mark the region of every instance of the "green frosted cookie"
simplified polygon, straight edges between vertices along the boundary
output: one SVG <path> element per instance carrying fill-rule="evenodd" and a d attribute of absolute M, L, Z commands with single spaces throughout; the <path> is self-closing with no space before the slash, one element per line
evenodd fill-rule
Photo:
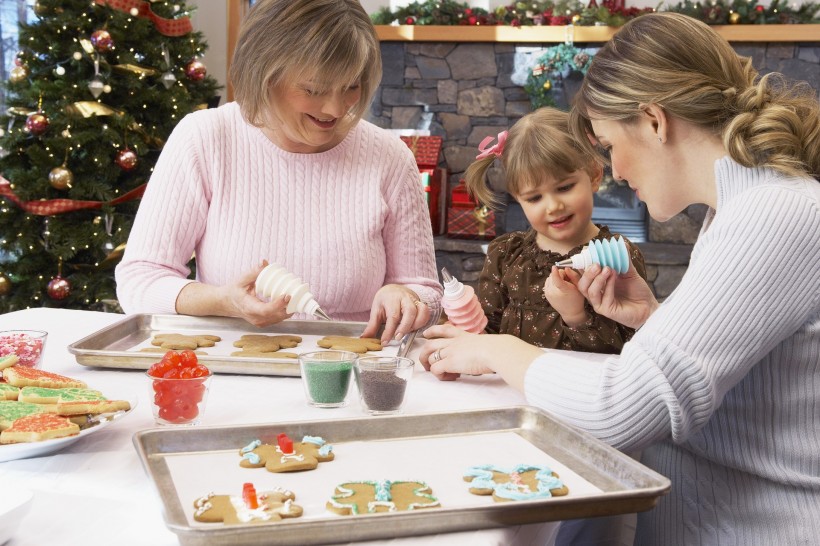
<path fill-rule="evenodd" d="M 22 417 L 33 414 L 42 412 L 42 406 L 30 403 L 15 401 L 5 401 L 0 401 L 0 430 L 3 430 L 11 426 L 14 421 Z"/>
<path fill-rule="evenodd" d="M 60 402 L 102 400 L 106 400 L 102 393 L 98 391 L 90 389 L 74 388 L 64 388 L 60 389 L 41 387 L 36 387 L 26 386 L 21 389 L 18 398 L 19 401 L 39 404 L 56 404 Z"/>
<path fill-rule="evenodd" d="M 19 388 L 5 383 L 0 383 L 0 400 L 17 400 L 19 391 Z"/>

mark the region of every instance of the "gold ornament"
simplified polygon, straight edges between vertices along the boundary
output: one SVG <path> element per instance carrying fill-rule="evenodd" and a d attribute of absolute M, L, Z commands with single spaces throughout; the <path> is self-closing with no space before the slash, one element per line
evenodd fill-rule
<path fill-rule="evenodd" d="M 547 91 L 551 90 L 552 85 L 550 80 L 546 80 L 543 85 L 543 89 Z"/>
<path fill-rule="evenodd" d="M 126 63 L 122 64 L 111 66 L 114 71 L 127 74 L 132 74 L 138 77 L 154 76 L 159 75 L 159 71 L 152 68 L 130 63 Z"/>
<path fill-rule="evenodd" d="M 34 4 L 33 9 L 35 14 L 39 16 L 43 16 L 48 14 L 48 7 L 43 5 L 38 1 L 37 0 Z"/>
<path fill-rule="evenodd" d="M 73 173 L 64 165 L 56 167 L 51 170 L 49 174 L 49 184 L 56 189 L 61 190 L 70 189 L 73 181 Z"/>
<path fill-rule="evenodd" d="M 581 19 L 581 16 L 578 14 L 574 14 L 576 15 L 573 15 L 571 20 L 573 24 L 578 24 Z"/>
<path fill-rule="evenodd" d="M 94 101 L 79 101 L 65 107 L 65 111 L 71 115 L 80 116 L 84 118 L 88 118 L 94 116 L 99 116 L 114 115 L 119 116 L 123 115 L 123 112 L 115 110 L 108 106 Z"/>
<path fill-rule="evenodd" d="M 24 65 L 19 66 L 15 66 L 11 69 L 9 77 L 9 81 L 13 83 L 18 83 L 28 78 L 29 72 L 28 68 Z"/>
<path fill-rule="evenodd" d="M 10 280 L 4 274 L 0 274 L 0 296 L 6 296 L 11 292 L 12 288 L 12 284 Z"/>
<path fill-rule="evenodd" d="M 731 14 L 730 12 L 729 20 L 730 24 L 737 24 L 740 22 L 741 16 L 740 14 L 736 12 L 732 12 Z"/>

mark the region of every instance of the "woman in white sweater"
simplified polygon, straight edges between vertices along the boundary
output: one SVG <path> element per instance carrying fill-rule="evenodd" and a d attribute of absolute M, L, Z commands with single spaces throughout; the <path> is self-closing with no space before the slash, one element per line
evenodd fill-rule
<path fill-rule="evenodd" d="M 673 294 L 660 305 L 634 269 L 622 276 L 596 265 L 586 270 L 577 284 L 597 312 L 639 329 L 619 355 L 594 364 L 561 351 L 537 349 L 509 336 L 474 336 L 445 325 L 428 330 L 422 361 L 435 375 L 496 372 L 527 395 L 528 400 L 624 451 L 641 450 L 643 463 L 672 479 L 672 490 L 653 510 L 639 515 L 636 543 L 649 545 L 746 544 L 815 544 L 820 533 L 820 191 L 820 115 L 815 91 L 803 84 L 790 85 L 775 73 L 762 77 L 707 25 L 677 13 L 649 14 L 628 23 L 597 54 L 576 99 L 573 115 L 576 133 L 609 153 L 614 177 L 629 181 L 656 220 L 666 220 L 694 203 L 710 206 L 685 276 Z"/>

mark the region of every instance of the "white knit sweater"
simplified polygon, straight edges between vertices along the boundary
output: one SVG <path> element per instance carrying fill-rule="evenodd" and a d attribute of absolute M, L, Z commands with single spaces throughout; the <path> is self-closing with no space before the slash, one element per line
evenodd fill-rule
<path fill-rule="evenodd" d="M 622 450 L 643 449 L 642 462 L 672 480 L 672 491 L 652 510 L 639 515 L 636 543 L 655 546 L 682 545 L 820 544 L 820 183 L 814 180 L 789 178 L 767 169 L 747 169 L 725 157 L 715 163 L 718 209 L 709 211 L 682 282 L 623 349 L 621 355 L 608 358 L 605 363 L 585 363 L 551 350 L 529 368 L 525 382 L 527 399 Z"/>
<path fill-rule="evenodd" d="M 412 153 L 400 139 L 362 120 L 339 145 L 322 153 L 300 154 L 283 151 L 264 136 L 260 129 L 245 123 L 235 102 L 188 115 L 179 123 L 165 145 L 140 206 L 123 259 L 116 271 L 118 297 L 125 312 L 174 313 L 178 293 L 189 281 L 187 263 L 195 251 L 197 280 L 219 286 L 231 283 L 266 259 L 282 266 L 308 283 L 323 309 L 338 320 L 368 320 L 375 291 L 389 283 L 409 286 L 424 300 L 437 306 L 442 289 L 437 279 L 431 229 L 418 172 Z"/>

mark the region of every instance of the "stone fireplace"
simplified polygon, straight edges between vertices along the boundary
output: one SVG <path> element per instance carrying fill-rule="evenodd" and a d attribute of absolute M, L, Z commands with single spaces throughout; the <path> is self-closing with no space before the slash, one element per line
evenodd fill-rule
<path fill-rule="evenodd" d="M 382 41 L 384 75 L 368 119 L 385 128 L 424 130 L 443 137 L 443 150 L 440 166 L 447 169 L 450 189 L 457 183 L 476 154 L 478 144 L 487 136 L 495 136 L 531 110 L 529 98 L 522 86 L 533 62 L 550 44 L 515 43 Z M 704 218 L 705 206 L 693 206 L 664 224 L 654 222 L 629 189 L 610 179 L 596 198 L 596 220 L 638 242 L 646 258 L 648 274 L 656 295 L 661 299 L 670 294 L 687 268 L 690 251 Z M 779 71 L 794 79 L 806 80 L 816 89 L 820 89 L 820 42 L 804 43 L 737 42 L 732 44 L 740 54 L 752 57 L 756 67 L 763 72 Z M 437 262 L 465 282 L 474 284 L 483 265 L 486 242 L 451 239 L 439 234 L 435 239 Z M 508 197 L 508 208 L 495 216 L 499 233 L 527 227 L 526 221 L 516 203 Z M 553 94 L 560 106 L 566 106 L 580 75 L 569 76 Z M 499 173 L 490 172 L 490 181 L 495 188 L 504 188 Z"/>

